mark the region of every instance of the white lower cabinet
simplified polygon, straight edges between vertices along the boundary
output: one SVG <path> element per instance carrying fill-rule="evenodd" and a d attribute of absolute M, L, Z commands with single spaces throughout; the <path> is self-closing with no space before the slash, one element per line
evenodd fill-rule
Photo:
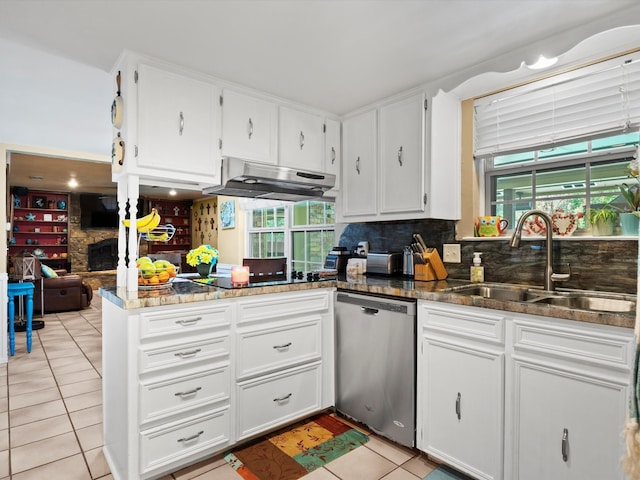
<path fill-rule="evenodd" d="M 237 357 L 236 361 L 237 419 L 237 439 L 242 440 L 258 433 L 334 405 L 333 380 L 333 297 L 327 290 L 312 290 L 304 292 L 250 297 L 238 301 L 238 310 L 236 344 Z"/>
<path fill-rule="evenodd" d="M 237 439 L 241 440 L 278 425 L 304 416 L 321 409 L 322 387 L 322 371 L 320 361 L 315 363 L 273 374 L 250 381 L 238 383 L 238 422 Z"/>
<path fill-rule="evenodd" d="M 633 347 L 633 332 L 629 329 L 577 323 L 526 318 L 514 320 L 512 325 L 514 339 L 512 369 L 513 402 L 510 406 L 508 419 L 511 451 L 508 456 L 507 477 L 516 480 L 529 480 L 545 478 L 569 480 L 588 479 L 625 479 L 620 463 L 624 450 L 622 435 L 628 398 L 628 385 Z"/>
<path fill-rule="evenodd" d="M 467 309 L 430 302 L 419 302 L 418 317 L 418 359 L 417 446 L 422 450 L 468 474 L 480 479 L 502 479 L 503 451 L 504 362 L 504 314 L 487 310 L 471 311 Z"/>
<path fill-rule="evenodd" d="M 480 308 L 418 301 L 418 334 L 417 445 L 422 450 L 476 479 L 538 480 L 543 479 L 625 479 L 619 464 L 625 449 L 622 439 L 634 346 L 633 333 L 631 329 L 537 316 L 516 314 Z"/>
<path fill-rule="evenodd" d="M 211 451 L 216 451 L 229 443 L 229 408 L 225 407 L 183 419 L 179 422 L 141 431 L 140 436 L 140 472 L 153 472 L 158 469 L 166 469 L 166 465 L 181 465 L 186 458 L 193 458 L 197 455 L 201 458 L 209 455 Z M 153 474 L 150 478 L 157 476 Z"/>
<path fill-rule="evenodd" d="M 104 453 L 115 480 L 127 480 L 156 478 L 218 453 L 242 440 L 334 405 L 333 318 L 333 289 L 310 290 L 129 310 L 124 310 L 105 299 L 103 306 L 103 375 Z"/>

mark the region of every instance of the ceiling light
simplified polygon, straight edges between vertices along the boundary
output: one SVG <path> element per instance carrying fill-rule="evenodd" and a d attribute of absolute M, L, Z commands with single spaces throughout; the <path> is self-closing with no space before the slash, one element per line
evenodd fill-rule
<path fill-rule="evenodd" d="M 169 192 L 170 197 L 171 196 L 175 196 L 177 193 L 175 189 L 171 189 Z"/>
<path fill-rule="evenodd" d="M 558 60 L 558 57 L 554 57 L 547 59 L 544 55 L 540 55 L 539 59 L 534 63 L 530 65 L 527 65 L 528 68 L 536 70 L 543 69 L 553 66 Z"/>
<path fill-rule="evenodd" d="M 68 186 L 71 188 L 76 188 L 78 185 L 78 183 L 76 179 L 75 178 L 71 178 L 68 182 Z"/>

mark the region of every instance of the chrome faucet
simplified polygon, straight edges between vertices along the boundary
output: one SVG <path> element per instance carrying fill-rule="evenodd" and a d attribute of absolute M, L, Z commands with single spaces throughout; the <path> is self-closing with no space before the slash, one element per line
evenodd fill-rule
<path fill-rule="evenodd" d="M 546 258 L 544 282 L 544 289 L 548 291 L 554 290 L 554 282 L 566 281 L 570 278 L 570 274 L 559 274 L 553 273 L 553 257 L 552 234 L 553 229 L 551 217 L 545 212 L 538 210 L 531 210 L 526 212 L 519 218 L 510 242 L 511 248 L 518 248 L 520 245 L 522 230 L 525 221 L 529 216 L 536 215 L 543 219 L 546 229 Z"/>

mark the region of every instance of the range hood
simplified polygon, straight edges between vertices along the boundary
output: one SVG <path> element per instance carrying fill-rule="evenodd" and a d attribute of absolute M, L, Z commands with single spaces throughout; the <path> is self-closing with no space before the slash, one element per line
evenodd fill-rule
<path fill-rule="evenodd" d="M 203 190 L 203 194 L 221 195 L 252 198 L 291 201 L 313 200 L 334 201 L 332 197 L 325 197 L 325 192 L 335 187 L 335 175 L 310 171 L 294 169 L 275 165 L 261 164 L 234 157 L 223 157 L 221 168 L 221 185 L 208 187 Z"/>

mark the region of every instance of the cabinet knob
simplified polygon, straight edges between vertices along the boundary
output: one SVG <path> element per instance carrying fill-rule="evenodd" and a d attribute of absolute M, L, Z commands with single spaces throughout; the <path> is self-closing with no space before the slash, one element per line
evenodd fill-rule
<path fill-rule="evenodd" d="M 292 395 L 292 393 L 290 393 L 282 397 L 276 398 L 273 399 L 274 402 L 279 403 L 283 402 L 289 399 Z"/>
<path fill-rule="evenodd" d="M 562 454 L 562 458 L 564 462 L 568 462 L 569 445 L 568 444 L 568 429 L 564 428 L 562 437 L 561 450 Z"/>
<path fill-rule="evenodd" d="M 177 440 L 177 442 L 189 442 L 198 438 L 205 432 L 203 431 L 199 431 L 199 432 L 189 437 L 184 437 L 180 439 Z"/>
<path fill-rule="evenodd" d="M 180 392 L 175 393 L 174 396 L 184 397 L 185 396 L 190 396 L 195 394 L 201 390 L 202 390 L 202 387 L 197 387 L 193 389 L 188 391 Z"/>
<path fill-rule="evenodd" d="M 179 125 L 179 135 L 182 136 L 184 128 L 184 116 L 183 112 L 180 112 L 179 117 L 180 118 Z"/>

